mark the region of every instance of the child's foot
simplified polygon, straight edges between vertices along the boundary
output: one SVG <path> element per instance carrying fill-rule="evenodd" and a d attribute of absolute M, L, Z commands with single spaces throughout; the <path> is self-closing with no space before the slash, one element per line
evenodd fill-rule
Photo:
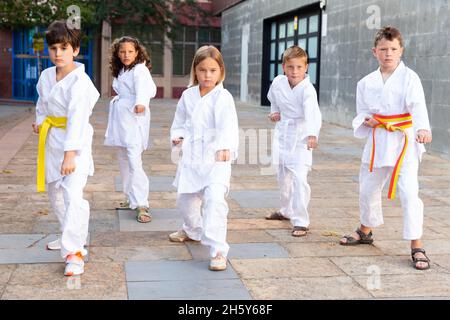
<path fill-rule="evenodd" d="M 219 253 L 213 258 L 211 258 L 209 268 L 209 270 L 214 271 L 222 271 L 226 269 L 227 267 L 227 259 Z"/>
<path fill-rule="evenodd" d="M 175 242 L 176 242 L 195 241 L 197 241 L 196 240 L 189 238 L 189 237 L 185 231 L 182 229 L 170 234 L 169 237 L 170 241 Z"/>
<path fill-rule="evenodd" d="M 367 234 L 363 232 L 359 227 L 352 235 L 347 235 L 343 236 L 340 240 L 340 245 L 345 245 L 349 246 L 351 245 L 368 244 L 373 244 L 372 231 L 371 231 Z"/>
<path fill-rule="evenodd" d="M 58 238 L 57 239 L 48 243 L 47 244 L 47 250 L 60 250 L 61 248 L 61 240 L 62 239 Z"/>
<path fill-rule="evenodd" d="M 147 223 L 151 221 L 152 219 L 152 218 L 149 212 L 149 208 L 145 207 L 138 207 L 136 210 L 137 214 L 136 218 L 138 222 L 143 223 Z"/>
<path fill-rule="evenodd" d="M 294 237 L 299 237 L 306 236 L 309 229 L 306 227 L 298 226 L 294 226 L 291 235 Z"/>
<path fill-rule="evenodd" d="M 411 251 L 411 255 L 413 263 L 413 267 L 418 270 L 425 270 L 430 268 L 430 260 L 426 255 L 426 253 L 424 249 L 420 248 L 412 248 Z"/>
<path fill-rule="evenodd" d="M 69 254 L 66 258 L 66 265 L 64 273 L 65 276 L 69 276 L 80 275 L 84 273 L 84 263 L 83 258 L 80 252 L 75 253 L 77 254 Z"/>
<path fill-rule="evenodd" d="M 127 210 L 131 209 L 130 207 L 130 203 L 128 199 L 126 199 L 126 200 L 119 203 L 119 207 L 115 208 L 117 209 L 122 210 Z"/>
<path fill-rule="evenodd" d="M 278 212 L 273 212 L 269 214 L 266 216 L 265 217 L 266 220 L 288 220 L 290 219 L 285 217 L 280 213 L 282 212 L 276 211 Z"/>

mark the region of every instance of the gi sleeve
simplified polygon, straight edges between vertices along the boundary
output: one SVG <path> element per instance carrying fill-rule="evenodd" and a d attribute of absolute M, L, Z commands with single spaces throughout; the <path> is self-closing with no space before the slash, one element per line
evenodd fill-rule
<path fill-rule="evenodd" d="M 354 131 L 354 136 L 357 138 L 367 138 L 371 132 L 372 128 L 364 125 L 365 117 L 372 117 L 369 111 L 369 108 L 364 101 L 364 83 L 360 81 L 357 85 L 356 99 L 357 115 L 353 120 L 352 124 Z"/>
<path fill-rule="evenodd" d="M 45 110 L 44 101 L 42 97 L 43 95 L 43 90 L 42 77 L 41 75 L 37 84 L 36 88 L 39 96 L 36 105 L 36 121 L 35 121 L 37 125 L 41 125 L 42 123 L 45 119 L 47 115 L 44 110 Z"/>
<path fill-rule="evenodd" d="M 426 103 L 424 91 L 420 79 L 417 74 L 414 74 L 411 79 L 409 83 L 407 88 L 406 101 L 406 105 L 408 110 L 412 117 L 413 121 L 414 132 L 417 133 L 418 130 L 427 130 L 431 132 Z"/>
<path fill-rule="evenodd" d="M 275 78 L 271 85 L 268 92 L 267 97 L 271 104 L 271 113 L 281 112 L 280 111 L 279 107 L 277 104 L 275 92 L 276 88 L 275 87 L 275 83 L 276 81 Z"/>
<path fill-rule="evenodd" d="M 185 129 L 186 117 L 185 97 L 185 93 L 183 93 L 177 105 L 175 114 L 170 131 L 170 140 L 179 139 L 177 138 L 183 137 L 183 139 L 186 135 Z"/>
<path fill-rule="evenodd" d="M 215 146 L 214 150 L 216 152 L 220 150 L 229 150 L 231 160 L 237 159 L 238 154 L 239 136 L 238 119 L 234 101 L 232 95 L 227 91 L 223 91 L 219 96 L 214 108 L 215 112 Z"/>
<path fill-rule="evenodd" d="M 315 88 L 311 86 L 304 90 L 304 96 L 303 103 L 305 118 L 305 132 L 306 136 L 314 136 L 318 138 L 320 130 L 322 123 L 322 116 L 319 107 L 317 99 L 317 94 Z"/>
<path fill-rule="evenodd" d="M 82 149 L 89 129 L 89 118 L 92 112 L 94 106 L 99 97 L 99 93 L 95 88 L 90 79 L 78 79 L 69 89 L 69 102 L 67 118 L 66 137 L 64 144 L 64 151 L 78 151 Z"/>
<path fill-rule="evenodd" d="M 137 105 L 141 105 L 145 106 L 146 110 L 148 110 L 150 101 L 156 94 L 157 89 L 155 84 L 147 67 L 143 64 L 136 65 L 133 73 L 133 77 L 135 89 L 136 99 L 134 105 L 130 106 L 132 108 L 130 111 L 134 112 L 134 107 Z"/>

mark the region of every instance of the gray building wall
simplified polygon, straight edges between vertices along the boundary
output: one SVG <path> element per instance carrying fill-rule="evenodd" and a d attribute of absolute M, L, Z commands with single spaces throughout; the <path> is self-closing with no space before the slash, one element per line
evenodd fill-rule
<path fill-rule="evenodd" d="M 381 26 L 389 24 L 398 27 L 404 36 L 405 44 L 404 62 L 418 73 L 421 78 L 425 92 L 429 115 L 433 132 L 433 142 L 428 148 L 450 154 L 450 0 L 328 0 L 326 8 L 323 13 L 327 15 L 327 26 L 326 35 L 321 38 L 320 105 L 325 121 L 349 127 L 356 113 L 355 98 L 356 84 L 364 76 L 378 67 L 377 63 L 371 52 L 375 32 L 373 11 L 367 12 L 369 7 L 375 5 L 380 9 Z M 250 37 L 248 63 L 248 92 L 247 101 L 258 105 L 261 100 L 261 88 L 263 25 L 263 20 L 318 2 L 305 0 L 248 0 L 238 4 L 222 13 L 222 49 L 227 69 L 226 86 L 237 99 L 240 95 L 241 45 L 242 25 L 250 23 Z"/>

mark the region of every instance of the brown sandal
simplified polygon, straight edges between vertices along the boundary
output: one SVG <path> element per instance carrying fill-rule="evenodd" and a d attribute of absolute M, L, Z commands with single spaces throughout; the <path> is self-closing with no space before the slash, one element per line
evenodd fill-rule
<path fill-rule="evenodd" d="M 270 214 L 265 217 L 266 220 L 291 220 L 288 218 L 284 217 L 281 213 L 277 211 L 278 212 L 274 212 Z"/>
<path fill-rule="evenodd" d="M 350 235 L 346 235 L 341 238 L 342 239 L 343 238 L 348 240 L 344 243 L 340 241 L 340 245 L 346 246 L 350 246 L 362 244 L 371 244 L 373 243 L 372 232 L 371 230 L 368 235 L 363 232 L 362 232 L 359 228 L 354 231 L 359 235 L 360 239 L 357 239 Z"/>
<path fill-rule="evenodd" d="M 413 267 L 418 270 L 426 270 L 430 268 L 430 260 L 427 256 L 425 250 L 422 248 L 412 248 L 411 251 L 411 255 L 412 259 Z M 427 264 L 427 266 L 423 268 L 416 267 L 418 262 L 426 262 Z M 415 255 L 417 253 L 421 253 L 426 257 L 424 258 L 416 258 Z"/>
<path fill-rule="evenodd" d="M 302 237 L 307 235 L 307 231 L 309 231 L 309 228 L 300 226 L 294 226 L 292 231 L 291 235 L 295 237 Z M 302 233 L 298 234 L 299 231 L 302 231 Z"/>

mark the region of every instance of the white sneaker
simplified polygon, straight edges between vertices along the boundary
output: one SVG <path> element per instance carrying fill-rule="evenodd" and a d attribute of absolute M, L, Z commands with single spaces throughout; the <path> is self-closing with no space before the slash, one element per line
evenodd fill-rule
<path fill-rule="evenodd" d="M 170 241 L 175 242 L 195 241 L 197 241 L 190 238 L 189 237 L 184 230 L 179 230 L 175 232 L 170 234 L 169 237 Z"/>
<path fill-rule="evenodd" d="M 209 270 L 214 271 L 222 271 L 226 269 L 227 267 L 227 261 L 226 257 L 222 256 L 221 254 L 217 254 L 216 257 L 212 258 L 211 259 L 210 261 Z"/>
<path fill-rule="evenodd" d="M 71 254 L 67 256 L 66 261 L 66 265 L 64 273 L 65 276 L 69 276 L 80 275 L 84 273 L 84 262 L 81 253 L 78 252 L 77 254 Z"/>
<path fill-rule="evenodd" d="M 61 248 L 61 240 L 62 239 L 58 238 L 57 239 L 48 243 L 47 244 L 47 250 L 60 250 Z"/>

